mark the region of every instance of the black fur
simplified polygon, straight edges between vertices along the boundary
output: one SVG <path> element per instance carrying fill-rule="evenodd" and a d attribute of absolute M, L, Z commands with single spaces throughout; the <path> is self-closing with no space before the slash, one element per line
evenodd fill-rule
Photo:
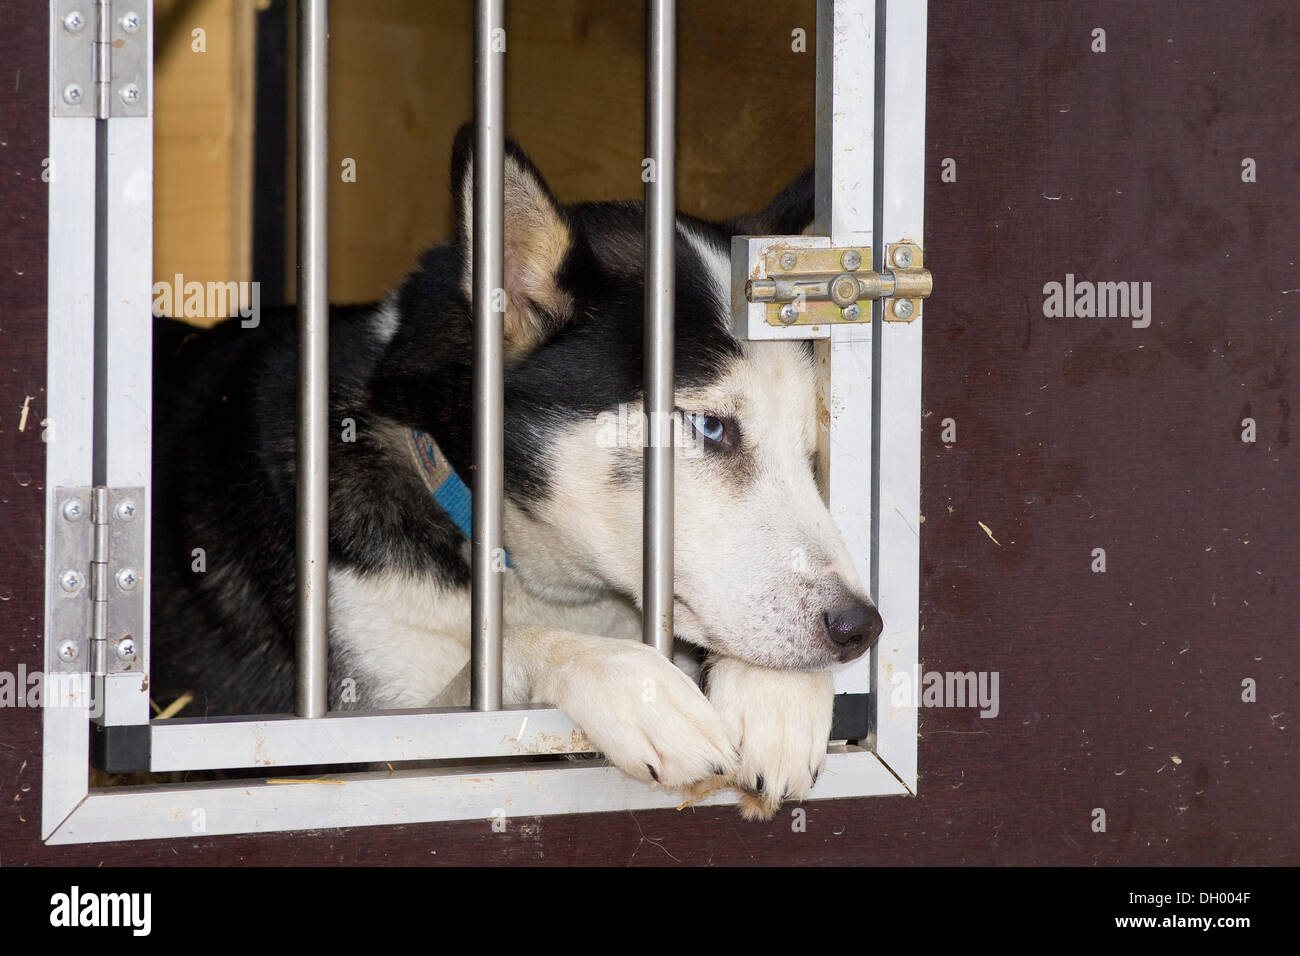
<path fill-rule="evenodd" d="M 809 168 L 772 201 L 763 211 L 755 215 L 738 217 L 723 226 L 730 235 L 799 235 L 812 224 L 814 204 L 815 172 L 813 168 Z"/>

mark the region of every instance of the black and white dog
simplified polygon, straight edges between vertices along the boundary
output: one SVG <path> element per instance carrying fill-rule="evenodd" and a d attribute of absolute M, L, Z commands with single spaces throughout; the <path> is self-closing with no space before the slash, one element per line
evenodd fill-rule
<path fill-rule="evenodd" d="M 863 592 L 814 479 L 818 385 L 807 344 L 739 341 L 729 329 L 729 241 L 731 234 L 799 234 L 812 220 L 812 178 L 804 175 L 759 215 L 724 225 L 677 217 L 676 403 L 688 440 L 676 451 L 674 615 L 679 640 L 702 650 L 704 686 L 639 642 L 641 571 L 643 208 L 633 201 L 559 206 L 535 166 L 509 142 L 505 169 L 505 412 L 506 454 L 504 695 L 507 703 L 547 703 L 563 709 L 615 766 L 666 787 L 735 786 L 747 817 L 769 817 L 784 800 L 806 797 L 825 759 L 833 701 L 832 667 L 867 652 L 883 626 Z M 467 127 L 456 140 L 452 168 L 458 236 L 426 253 L 398 291 L 380 306 L 336 308 L 331 315 L 330 662 L 332 708 L 380 709 L 468 704 L 469 575 L 465 485 L 471 468 L 471 138 Z M 155 697 L 193 689 L 198 714 L 287 712 L 293 695 L 296 328 L 290 312 L 264 315 L 255 329 L 230 320 L 207 331 L 160 319 L 156 331 L 153 661 Z"/>

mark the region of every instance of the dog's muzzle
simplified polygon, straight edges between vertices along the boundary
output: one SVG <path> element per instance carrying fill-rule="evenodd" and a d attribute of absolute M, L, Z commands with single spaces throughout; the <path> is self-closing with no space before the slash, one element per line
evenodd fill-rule
<path fill-rule="evenodd" d="M 883 629 L 883 620 L 875 607 L 868 602 L 856 601 L 828 612 L 824 616 L 827 637 L 836 661 L 843 663 L 857 659 L 877 641 Z"/>

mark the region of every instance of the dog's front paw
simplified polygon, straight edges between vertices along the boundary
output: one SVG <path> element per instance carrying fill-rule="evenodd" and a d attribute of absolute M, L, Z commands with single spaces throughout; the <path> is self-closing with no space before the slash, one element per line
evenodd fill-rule
<path fill-rule="evenodd" d="M 825 762 L 834 701 L 834 680 L 830 672 L 806 672 L 779 670 L 761 667 L 730 658 L 716 658 L 708 670 L 708 695 L 718 712 L 727 720 L 740 740 L 741 759 L 732 784 L 741 791 L 740 808 L 745 819 L 770 819 L 784 800 L 802 800 L 808 796 Z"/>
<path fill-rule="evenodd" d="M 677 789 L 717 776 L 731 777 L 736 771 L 738 755 L 731 729 L 696 685 L 672 663 L 646 645 L 605 640 L 601 653 L 567 663 L 550 701 L 567 713 L 610 762 L 633 777 Z"/>

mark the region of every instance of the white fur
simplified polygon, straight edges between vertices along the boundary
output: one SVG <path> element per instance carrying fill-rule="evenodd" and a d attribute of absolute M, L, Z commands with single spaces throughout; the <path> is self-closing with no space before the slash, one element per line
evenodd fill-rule
<path fill-rule="evenodd" d="M 536 626 L 521 629 L 514 636 L 515 645 L 509 656 L 535 667 L 531 701 L 552 703 L 567 713 L 606 757 L 631 776 L 677 789 L 718 774 L 730 779 L 737 769 L 737 741 L 731 729 L 691 679 L 653 649 L 641 643 L 615 641 Z"/>
<path fill-rule="evenodd" d="M 330 626 L 333 639 L 350 671 L 337 676 L 356 679 L 360 697 L 377 708 L 408 708 L 429 706 L 469 661 L 470 593 L 465 589 L 449 587 L 433 579 L 389 573 L 366 575 L 334 566 L 330 572 Z M 640 639 L 640 617 L 628 602 L 610 594 L 579 604 L 538 600 L 520 586 L 518 575 L 507 570 L 503 595 L 503 614 L 508 631 L 529 624 L 543 624 L 559 629 L 620 638 Z M 518 703 L 532 698 L 525 674 L 506 673 L 507 680 L 515 676 L 525 683 L 503 688 L 503 695 Z"/>
<path fill-rule="evenodd" d="M 713 280 L 712 287 L 715 294 L 716 317 L 725 328 L 730 328 L 730 292 L 731 270 L 729 250 L 720 247 L 685 221 L 677 220 L 678 233 L 684 237 L 702 262 L 706 270 Z"/>
<path fill-rule="evenodd" d="M 632 776 L 676 789 L 719 773 L 729 776 L 736 771 L 737 751 L 731 725 L 724 721 L 690 677 L 645 644 L 577 632 L 570 627 L 590 626 L 595 633 L 626 630 L 627 621 L 640 622 L 625 604 L 605 599 L 584 605 L 541 603 L 518 586 L 516 576 L 509 574 L 503 603 L 508 637 L 503 646 L 503 698 L 507 704 L 548 703 L 563 709 L 607 758 Z M 460 676 L 468 659 L 470 602 L 464 590 L 441 587 L 434 581 L 387 574 L 364 576 L 338 568 L 331 570 L 331 631 L 352 675 L 367 703 L 380 709 L 468 703 L 468 684 Z M 452 696 L 442 693 L 449 685 L 457 688 Z"/>
<path fill-rule="evenodd" d="M 373 318 L 373 327 L 383 345 L 387 345 L 397 333 L 399 326 L 399 322 L 397 306 L 394 296 L 390 296 L 375 312 Z"/>
<path fill-rule="evenodd" d="M 742 810 L 749 818 L 770 818 L 784 800 L 805 800 L 825 763 L 832 718 L 834 694 L 833 676 L 828 672 L 800 672 L 761 668 L 730 657 L 716 661 L 709 670 L 708 698 L 740 741 L 742 757 L 734 778 L 737 785 L 749 791 L 742 802 Z M 756 791 L 761 777 L 762 790 Z"/>
<path fill-rule="evenodd" d="M 707 389 L 678 389 L 677 404 L 685 410 L 734 416 L 740 423 L 753 471 L 738 489 L 715 457 L 691 447 L 677 449 L 675 475 L 675 630 L 683 638 L 715 652 L 771 667 L 809 669 L 833 666 L 821 616 L 844 602 L 857 585 L 849 556 L 817 488 L 808 460 L 815 447 L 815 381 L 811 360 L 790 343 L 750 343 L 745 357 Z M 538 543 L 536 548 L 508 539 L 528 586 L 533 587 L 532 557 L 545 551 L 547 588 L 609 589 L 641 598 L 641 491 L 639 483 L 613 481 L 616 465 L 640 468 L 639 405 L 628 411 L 630 448 L 608 448 L 598 418 L 576 419 L 554 436 L 549 499 L 508 530 Z"/>

